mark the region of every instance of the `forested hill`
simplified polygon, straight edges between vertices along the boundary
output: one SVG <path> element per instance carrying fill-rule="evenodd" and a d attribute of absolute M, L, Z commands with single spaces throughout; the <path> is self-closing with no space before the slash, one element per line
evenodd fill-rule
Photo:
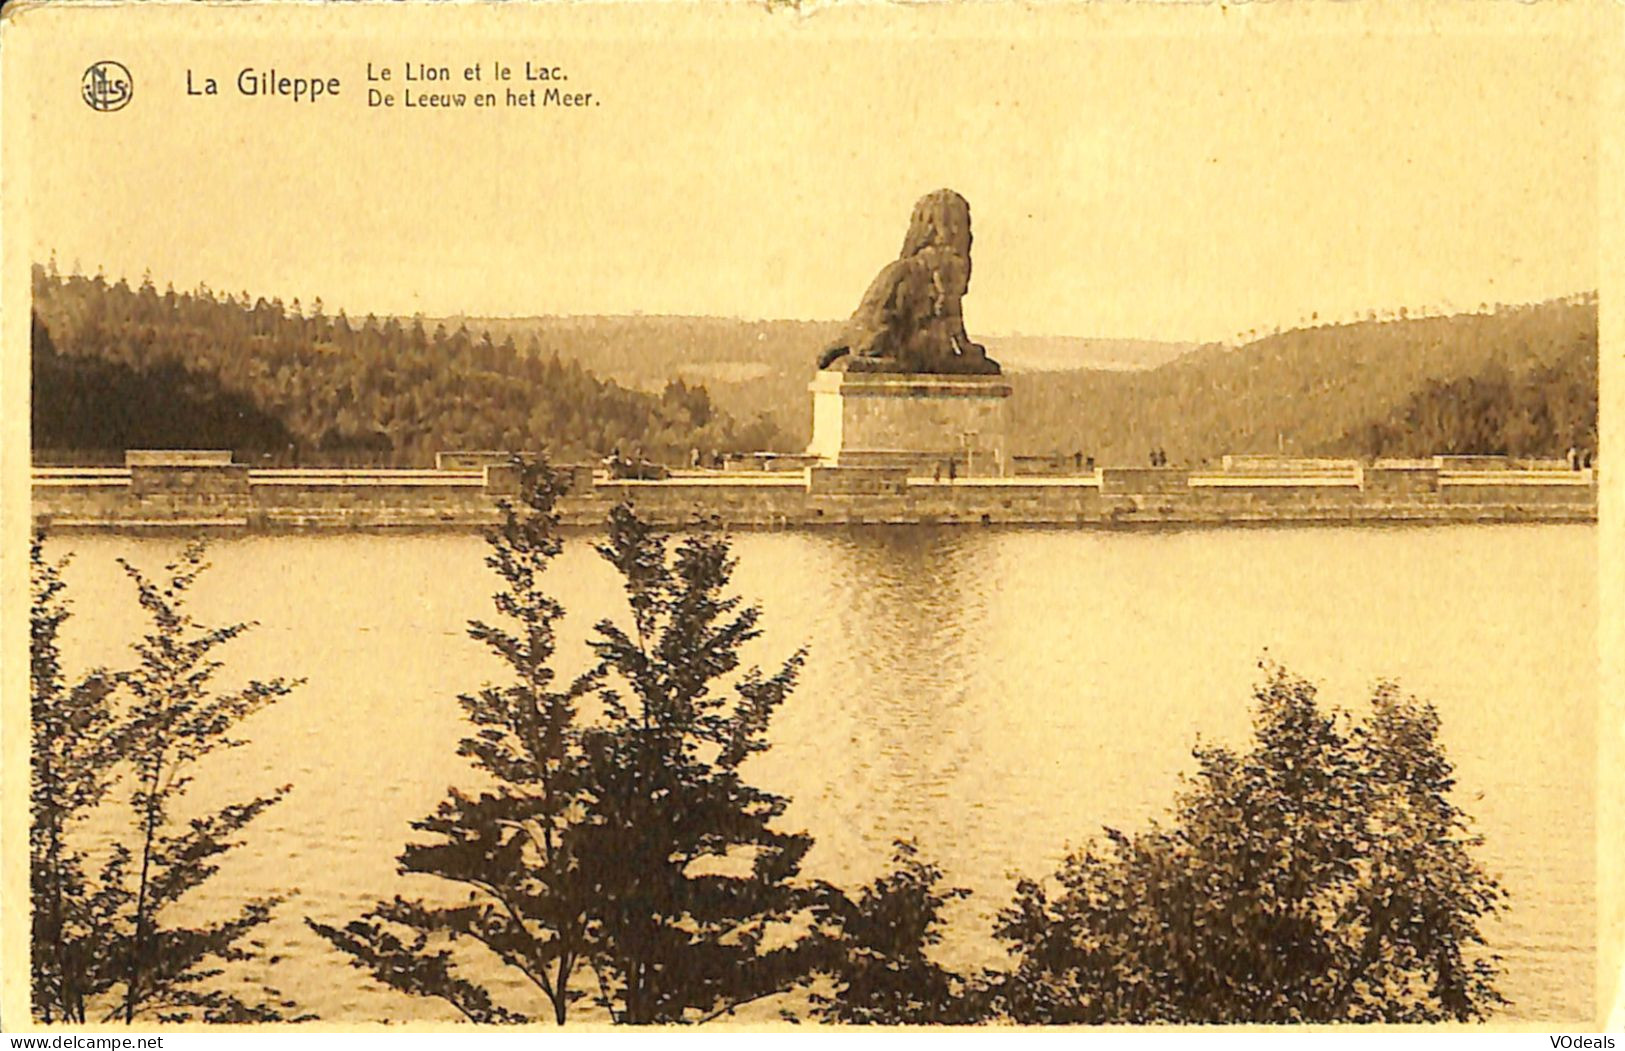
<path fill-rule="evenodd" d="M 618 447 L 670 463 L 685 461 L 691 450 L 800 450 L 807 440 L 812 355 L 839 323 L 678 318 L 537 318 L 465 323 L 327 316 L 323 308 L 207 292 L 178 293 L 78 276 L 59 278 L 36 267 L 33 430 L 38 459 L 115 458 L 128 447 L 228 447 L 257 462 L 428 464 L 439 449 L 546 447 L 563 459 L 593 458 Z M 1061 340 L 1064 356 L 1097 353 L 1118 367 L 1025 373 L 1015 360 L 1019 349 L 1055 354 L 1041 341 L 989 347 L 1011 357 L 1013 451 L 1083 453 L 1105 463 L 1140 463 L 1158 446 L 1176 463 L 1196 464 L 1228 453 L 1277 452 L 1365 457 L 1460 452 L 1560 456 L 1568 447 L 1597 448 L 1597 307 L 1594 293 L 1536 304 L 1451 316 L 1325 325 L 1278 333 L 1239 347 Z"/>
<path fill-rule="evenodd" d="M 1015 391 L 1011 447 L 1018 452 L 1083 452 L 1110 463 L 1142 463 L 1152 445 L 1189 464 L 1235 452 L 1285 452 L 1356 456 L 1481 452 L 1559 455 L 1569 447 L 1596 448 L 1596 297 L 1585 295 L 1535 305 L 1488 308 L 1476 314 L 1319 325 L 1273 335 L 1239 346 L 1031 337 L 985 340 L 991 353 L 1005 361 Z M 465 323 L 529 343 L 633 387 L 656 389 L 672 375 L 705 385 L 717 405 L 742 420 L 767 416 L 790 450 L 802 448 L 810 435 L 810 404 L 806 388 L 816 350 L 839 331 L 840 322 L 758 321 L 687 317 L 638 316 L 445 319 L 448 327 Z"/>
<path fill-rule="evenodd" d="M 1014 449 L 1033 452 L 1083 452 L 1107 463 L 1142 463 L 1153 446 L 1163 448 L 1174 463 L 1196 464 L 1230 453 L 1286 453 L 1368 457 L 1463 453 L 1559 456 L 1569 447 L 1597 448 L 1597 310 L 1595 293 L 1530 305 L 1498 308 L 1474 314 L 1325 325 L 1275 334 L 1239 347 L 1207 346 L 1152 370 L 1133 372 L 1079 371 L 1015 377 Z"/>
<path fill-rule="evenodd" d="M 309 307 L 200 291 L 183 293 L 80 276 L 58 277 L 34 268 L 33 443 L 37 460 L 109 458 L 130 447 L 227 447 L 256 462 L 359 462 L 401 465 L 428 465 L 436 450 L 546 447 L 562 459 L 601 456 L 616 447 L 673 463 L 699 450 L 755 449 L 784 444 L 768 424 L 742 426 L 712 405 L 706 389 L 674 380 L 657 393 L 622 387 L 573 362 L 487 334 L 370 317 L 360 322 L 325 314 L 319 301 Z"/>

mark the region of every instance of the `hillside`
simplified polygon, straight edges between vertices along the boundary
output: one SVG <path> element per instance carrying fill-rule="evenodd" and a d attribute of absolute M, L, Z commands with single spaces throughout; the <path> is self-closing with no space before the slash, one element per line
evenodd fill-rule
<path fill-rule="evenodd" d="M 1083 452 L 1104 462 L 1139 463 L 1158 445 L 1177 462 L 1199 463 L 1232 452 L 1286 452 L 1368 456 L 1474 451 L 1559 455 L 1570 445 L 1595 448 L 1596 307 L 1590 295 L 1476 314 L 1320 325 L 1267 336 L 1239 347 L 1056 337 L 987 337 L 992 355 L 1005 362 L 1016 393 L 1011 447 L 1022 452 Z M 691 317 L 638 316 L 577 318 L 445 319 L 440 325 L 467 324 L 573 362 L 630 387 L 657 391 L 673 375 L 706 388 L 719 409 L 782 435 L 780 449 L 800 449 L 810 437 L 809 382 L 816 350 L 839 331 L 839 322 L 753 321 Z"/>
<path fill-rule="evenodd" d="M 632 389 L 532 347 L 525 354 L 503 337 L 373 318 L 356 323 L 312 309 L 242 296 L 219 297 L 205 289 L 182 294 L 80 276 L 56 277 L 35 268 L 33 449 L 38 460 L 116 460 L 124 448 L 156 445 L 231 448 L 257 462 L 429 464 L 438 449 L 547 447 L 561 458 L 594 458 L 617 448 L 676 463 L 693 451 L 753 449 L 783 442 L 769 428 L 740 426 L 713 406 L 705 389 L 674 380 L 654 392 Z"/>
<path fill-rule="evenodd" d="M 166 291 L 85 277 L 56 277 L 36 268 L 33 431 L 37 458 L 114 459 L 126 447 L 161 445 L 229 447 L 259 462 L 426 464 L 442 449 L 548 447 L 562 458 L 596 458 L 616 447 L 670 463 L 685 462 L 691 450 L 799 450 L 807 442 L 811 410 L 806 389 L 816 349 L 835 334 L 839 323 L 672 317 L 363 320 L 241 296 Z M 1265 452 L 1362 456 L 1464 452 L 1559 455 L 1570 446 L 1595 450 L 1597 410 L 1597 300 L 1590 294 L 1477 314 L 1319 326 L 1275 334 L 1239 347 L 1037 337 L 989 339 L 990 351 L 1007 361 L 1015 394 L 1011 448 L 1022 453 L 1082 453 L 1104 463 L 1140 463 L 1157 446 L 1175 463 L 1201 463 L 1228 453 Z M 1050 368 L 1079 362 L 1106 367 Z"/>
<path fill-rule="evenodd" d="M 1208 346 L 1144 372 L 1083 371 L 1013 378 L 1017 398 L 1012 447 L 1031 452 L 1083 452 L 1103 462 L 1142 463 L 1153 446 L 1164 449 L 1173 463 L 1201 463 L 1228 453 L 1287 453 L 1350 456 L 1407 455 L 1453 452 L 1561 455 L 1570 445 L 1595 450 L 1597 411 L 1597 315 L 1594 294 L 1486 313 L 1319 326 L 1272 335 L 1240 347 Z"/>
<path fill-rule="evenodd" d="M 706 388 L 718 408 L 740 420 L 758 420 L 785 436 L 785 449 L 802 449 L 810 438 L 810 405 L 807 392 L 818 351 L 840 332 L 840 321 L 742 320 L 716 317 L 639 316 L 490 318 L 461 316 L 423 320 L 425 325 L 490 331 L 496 339 L 512 338 L 518 346 L 534 345 L 538 352 L 581 364 L 596 374 L 634 388 L 658 392 L 672 377 Z M 1013 373 L 1089 368 L 1140 369 L 1162 364 L 1192 349 L 1196 345 L 1142 340 L 1060 337 L 1007 336 L 985 338 L 990 353 Z"/>

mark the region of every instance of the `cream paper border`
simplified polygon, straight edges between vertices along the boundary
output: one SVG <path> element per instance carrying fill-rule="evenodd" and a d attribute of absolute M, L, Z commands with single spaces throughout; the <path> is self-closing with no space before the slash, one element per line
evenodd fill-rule
<path fill-rule="evenodd" d="M 1599 494 L 1599 677 L 1596 823 L 1598 1013 L 1611 1032 L 1625 1030 L 1625 666 L 1625 530 L 1620 529 L 1625 510 L 1625 472 L 1604 467 Z M 1599 114 L 1599 307 L 1600 455 L 1603 461 L 1625 457 L 1625 312 L 1621 309 L 1625 288 L 1625 126 L 1625 63 L 1620 56 L 1625 40 L 1620 14 L 1625 8 L 1615 6 L 1602 26 L 1608 40 Z"/>
<path fill-rule="evenodd" d="M 1619 0 L 1442 2 L 1414 6 L 1388 0 L 1292 0 L 1266 5 L 1056 2 L 1029 6 L 1008 1 L 914 6 L 840 1 L 794 8 L 703 0 L 692 3 L 572 3 L 342 4 L 251 2 L 230 4 L 64 3 L 25 0 L 6 6 L 0 28 L 0 232 L 4 249 L 0 284 L 0 549 L 0 788 L 0 1026 L 11 1032 L 36 1030 L 27 1009 L 27 558 L 29 523 L 28 389 L 30 218 L 26 206 L 33 181 L 52 178 L 29 163 L 41 138 L 54 133 L 30 107 L 30 94 L 49 78 L 51 50 L 71 42 L 76 24 L 114 22 L 133 38 L 178 32 L 195 40 L 248 24 L 320 25 L 335 33 L 386 34 L 456 9 L 463 24 L 538 27 L 562 24 L 580 38 L 661 40 L 673 32 L 744 41 L 812 33 L 838 39 L 861 39 L 876 33 L 1041 34 L 1059 25 L 1099 27 L 1126 33 L 1263 31 L 1478 31 L 1513 34 L 1576 26 L 1605 41 L 1598 121 L 1600 147 L 1599 246 L 1602 483 L 1600 496 L 1599 633 L 1601 674 L 1595 757 L 1578 744 L 1572 762 L 1597 761 L 1597 1026 L 1625 1032 L 1625 881 L 1621 877 L 1625 807 L 1625 529 L 1625 380 L 1625 161 L 1625 3 Z M 425 1024 L 357 1025 L 324 1021 L 308 1027 L 324 1032 L 435 1031 L 446 1027 Z M 223 1028 L 190 1024 L 173 1029 L 215 1033 Z"/>

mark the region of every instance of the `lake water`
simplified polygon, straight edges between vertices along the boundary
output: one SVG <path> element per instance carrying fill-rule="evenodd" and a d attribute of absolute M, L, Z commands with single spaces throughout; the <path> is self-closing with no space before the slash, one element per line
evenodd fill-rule
<path fill-rule="evenodd" d="M 1504 962 L 1509 1021 L 1587 1020 L 1593 1012 L 1597 558 L 1594 526 L 1545 525 L 1128 532 L 903 528 L 738 535 L 738 590 L 764 607 L 766 633 L 750 656 L 766 665 L 807 644 L 808 670 L 773 725 L 774 749 L 751 762 L 753 781 L 794 798 L 784 824 L 816 834 L 807 874 L 854 885 L 881 872 L 895 837 L 911 837 L 974 897 L 956 908 L 946 954 L 959 963 L 995 962 L 987 927 L 1020 874 L 1040 876 L 1104 825 L 1131 830 L 1164 812 L 1200 738 L 1244 745 L 1260 658 L 1274 660 L 1321 685 L 1323 698 L 1359 712 L 1375 681 L 1388 677 L 1439 706 L 1446 748 L 1458 767 L 1458 796 L 1486 838 L 1483 857 L 1511 894 L 1510 908 L 1487 929 Z M 218 539 L 193 607 L 206 624 L 253 618 L 261 625 L 226 648 L 222 683 L 278 674 L 307 677 L 299 691 L 243 725 L 251 744 L 207 761 L 194 793 L 199 803 L 224 803 L 291 781 L 290 797 L 261 817 L 195 905 L 201 911 L 253 894 L 294 893 L 267 934 L 273 984 L 327 1019 L 446 1019 L 450 1010 L 379 988 L 303 927 L 303 915 L 342 924 L 382 896 L 438 893 L 433 882 L 401 879 L 393 862 L 413 819 L 430 812 L 450 784 L 477 784 L 454 744 L 466 729 L 454 697 L 501 673 L 463 628 L 468 617 L 489 618 L 493 584 L 478 536 L 456 534 L 330 535 Z M 62 639 L 73 662 L 121 664 L 142 623 L 130 586 L 112 560 L 120 553 L 155 572 L 179 540 L 83 534 L 55 538 L 52 549 L 77 553 L 68 575 L 76 612 Z M 572 542 L 548 581 L 568 610 L 560 665 L 580 664 L 590 622 L 621 609 L 617 581 L 582 537 Z"/>

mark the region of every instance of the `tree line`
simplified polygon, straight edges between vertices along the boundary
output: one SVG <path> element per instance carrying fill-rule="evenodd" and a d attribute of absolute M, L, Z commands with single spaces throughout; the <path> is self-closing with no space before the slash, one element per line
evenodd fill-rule
<path fill-rule="evenodd" d="M 1210 345 L 1154 369 L 1135 372 L 1080 371 L 1012 376 L 1022 410 L 1013 420 L 1012 446 L 1020 451 L 1082 453 L 1105 463 L 1143 463 L 1150 448 L 1161 448 L 1176 464 L 1197 465 L 1231 454 L 1272 453 L 1363 458 L 1461 453 L 1562 457 L 1568 449 L 1597 450 L 1597 299 L 1591 292 L 1534 304 L 1486 306 L 1478 313 L 1362 321 L 1338 324 L 1317 323 L 1263 336 L 1240 346 Z"/>
<path fill-rule="evenodd" d="M 596 375 L 581 363 L 546 354 L 535 338 L 521 348 L 514 340 L 412 320 L 328 314 L 319 298 L 309 305 L 208 289 L 159 291 L 149 276 L 136 285 L 36 266 L 33 273 L 33 445 L 45 458 L 88 459 L 151 445 L 231 448 L 252 462 L 429 465 L 438 450 L 552 448 L 563 459 L 594 459 L 617 449 L 668 463 L 686 462 L 691 453 L 770 448 L 778 441 L 769 424 L 741 425 L 715 407 L 704 387 L 673 379 L 659 393 L 630 389 Z"/>
<path fill-rule="evenodd" d="M 843 888 L 804 870 L 813 835 L 785 825 L 789 799 L 751 781 L 749 758 L 770 749 L 770 727 L 812 655 L 802 647 L 765 669 L 744 664 L 743 648 L 761 636 L 763 611 L 733 593 L 734 555 L 726 534 L 702 524 L 676 537 L 658 533 L 621 505 L 594 546 L 623 582 L 624 609 L 595 623 L 587 671 L 566 679 L 554 669 L 562 606 L 546 588 L 547 569 L 565 545 L 555 507 L 566 483 L 543 463 L 522 462 L 523 491 L 486 535 L 495 616 L 467 628 L 505 667 L 500 679 L 458 698 L 470 727 L 456 749 L 484 774 L 482 791 L 451 787 L 437 809 L 416 821 L 398 856 L 400 870 L 454 887 L 450 905 L 391 895 L 342 925 L 305 921 L 357 969 L 405 995 L 437 999 L 477 1024 L 605 1018 L 624 1024 L 706 1023 L 758 1003 L 792 1021 L 893 1024 L 1307 1023 L 1473 1021 L 1504 1003 L 1480 924 L 1504 906 L 1502 889 L 1476 858 L 1480 840 L 1458 806 L 1434 708 L 1384 683 L 1362 721 L 1322 704 L 1310 682 L 1268 666 L 1254 695 L 1254 736 L 1246 749 L 1198 745 L 1195 770 L 1161 823 L 1089 837 L 1052 875 L 1021 879 L 992 932 L 1007 953 L 1003 964 L 959 972 L 938 961 L 950 903 L 968 896 L 910 842 L 897 842 L 890 867 L 865 886 Z M 34 542 L 33 996 L 40 1020 L 297 1018 L 297 1004 L 226 996 L 215 978 L 252 952 L 243 939 L 279 903 L 255 900 L 224 925 L 188 931 L 170 920 L 179 899 L 214 874 L 214 860 L 286 787 L 178 828 L 170 805 L 202 754 L 233 744 L 231 725 L 296 686 L 282 679 L 221 696 L 207 689 L 215 650 L 247 626 L 207 630 L 184 613 L 184 595 L 206 563 L 194 546 L 153 580 L 126 566 L 155 627 L 137 646 L 138 669 L 65 680 L 55 635 L 68 613 L 59 569 Z M 134 845 L 91 865 L 72 833 L 118 784 L 126 796 Z M 494 960 L 527 992 L 488 979 Z"/>
<path fill-rule="evenodd" d="M 1572 344 L 1556 362 L 1520 372 L 1496 364 L 1473 376 L 1430 380 L 1384 420 L 1371 422 L 1357 440 L 1373 456 L 1413 457 L 1436 454 L 1491 454 L 1556 457 L 1571 449 L 1594 453 L 1598 448 L 1598 359 L 1594 340 Z"/>

